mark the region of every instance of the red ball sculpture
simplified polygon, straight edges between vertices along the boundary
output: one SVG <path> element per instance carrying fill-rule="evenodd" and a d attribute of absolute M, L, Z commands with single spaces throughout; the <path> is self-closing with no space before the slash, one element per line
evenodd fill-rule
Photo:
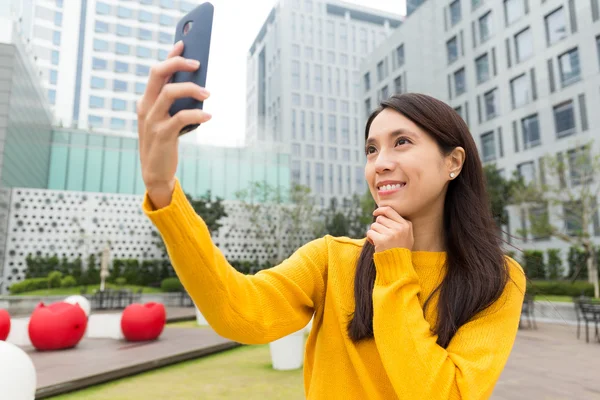
<path fill-rule="evenodd" d="M 127 341 L 147 341 L 157 339 L 161 334 L 164 328 L 166 321 L 166 311 L 164 305 L 160 303 L 149 302 L 144 304 L 132 304 L 124 309 L 121 319 L 121 328 L 124 336 Z"/>
<path fill-rule="evenodd" d="M 0 341 L 5 341 L 10 333 L 11 323 L 10 317 L 9 313 L 5 310 L 4 309 L 0 309 Z"/>
<path fill-rule="evenodd" d="M 85 313 L 81 307 L 77 304 L 71 304 L 64 302 L 57 302 L 47 306 L 41 302 L 36 308 L 31 315 L 28 328 L 29 336 L 33 346 L 39 351 L 68 349 L 76 346 L 84 336 L 87 325 L 87 318 Z"/>

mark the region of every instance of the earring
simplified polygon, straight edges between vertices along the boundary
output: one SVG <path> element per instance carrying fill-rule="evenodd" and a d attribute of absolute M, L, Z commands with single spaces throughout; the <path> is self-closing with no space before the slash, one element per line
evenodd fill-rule
<path fill-rule="evenodd" d="M 450 177 L 453 178 L 455 177 L 455 173 L 453 171 L 451 174 L 450 172 Z"/>

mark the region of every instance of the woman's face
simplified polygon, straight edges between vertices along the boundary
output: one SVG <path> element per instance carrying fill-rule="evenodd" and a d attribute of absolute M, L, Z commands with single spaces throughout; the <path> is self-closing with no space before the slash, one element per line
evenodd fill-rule
<path fill-rule="evenodd" d="M 463 162 L 456 163 L 454 155 L 443 155 L 438 145 L 431 136 L 406 117 L 390 108 L 385 108 L 372 122 L 365 147 L 367 160 L 365 168 L 365 177 L 374 200 L 379 207 L 390 206 L 404 218 L 411 219 L 442 210 L 448 183 L 452 179 L 449 175 L 453 172 L 458 176 L 457 166 Z"/>

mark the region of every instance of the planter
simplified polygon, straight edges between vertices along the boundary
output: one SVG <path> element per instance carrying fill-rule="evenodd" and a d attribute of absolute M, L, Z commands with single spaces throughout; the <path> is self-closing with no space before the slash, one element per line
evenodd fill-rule
<path fill-rule="evenodd" d="M 273 368 L 276 370 L 293 370 L 302 368 L 303 364 L 305 344 L 305 330 L 303 329 L 270 343 L 270 349 Z"/>

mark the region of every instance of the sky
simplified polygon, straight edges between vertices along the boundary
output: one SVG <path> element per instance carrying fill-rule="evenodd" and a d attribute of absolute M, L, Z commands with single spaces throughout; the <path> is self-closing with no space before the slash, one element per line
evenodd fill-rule
<path fill-rule="evenodd" d="M 245 113 L 246 61 L 247 53 L 276 0 L 211 0 L 215 9 L 206 87 L 211 93 L 211 97 L 205 102 L 204 110 L 212 114 L 212 120 L 193 132 L 186 139 L 197 143 L 231 147 L 243 145 L 245 121 Z M 405 0 L 345 0 L 345 2 L 405 15 Z"/>

